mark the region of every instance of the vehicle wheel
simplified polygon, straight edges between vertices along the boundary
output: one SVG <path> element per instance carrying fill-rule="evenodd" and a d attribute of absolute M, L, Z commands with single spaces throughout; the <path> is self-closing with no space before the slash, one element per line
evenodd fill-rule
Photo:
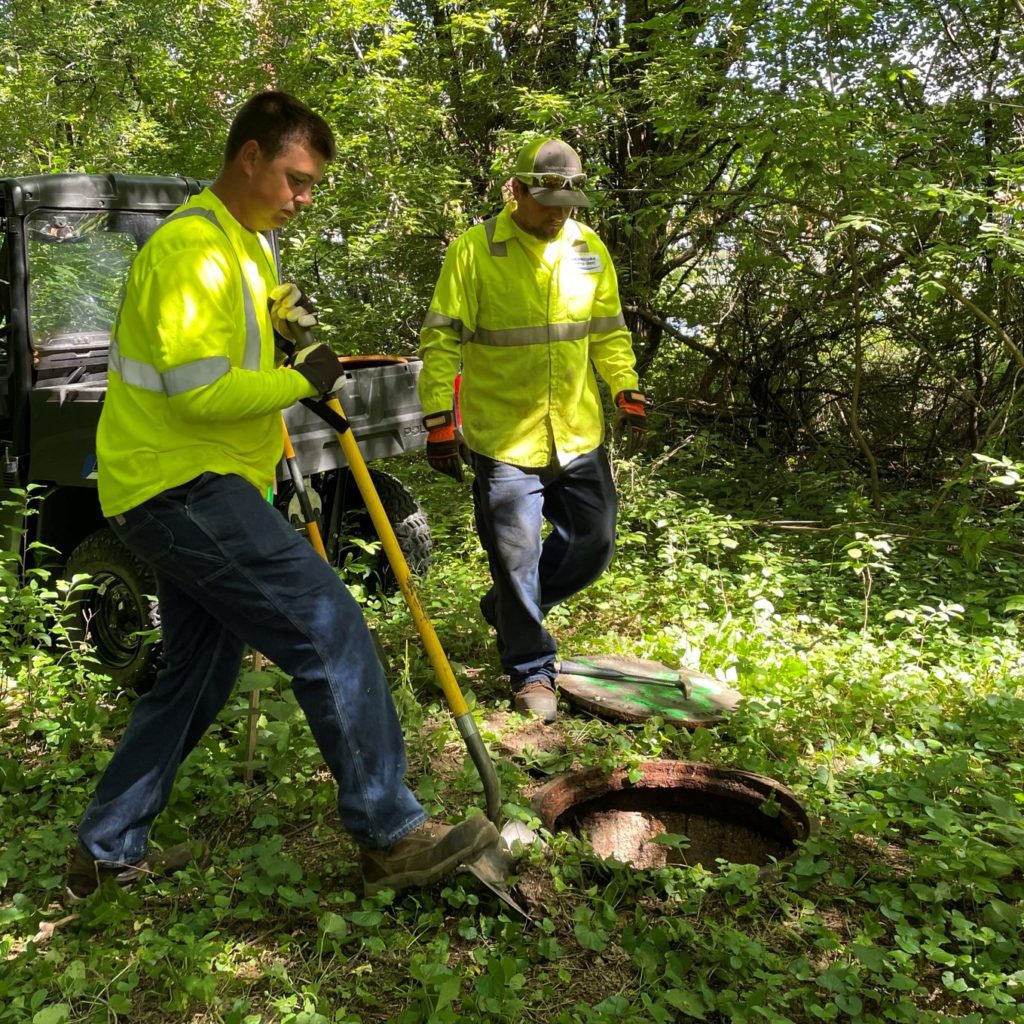
<path fill-rule="evenodd" d="M 370 475 L 383 507 L 395 532 L 399 545 L 413 575 L 422 576 L 428 572 L 432 553 L 432 540 L 426 515 L 412 493 L 396 478 L 380 470 L 370 469 Z M 378 538 L 356 482 L 349 470 L 345 468 L 316 476 L 312 482 L 319 498 L 321 521 L 325 534 L 329 531 L 337 488 L 337 472 L 343 473 L 340 493 L 341 501 L 333 562 L 340 569 L 350 556 L 357 558 L 363 553 L 360 548 L 350 542 L 351 537 L 366 542 L 376 542 Z M 369 589 L 389 594 L 398 590 L 397 582 L 384 553 L 381 549 L 374 559 L 367 582 Z M 325 544 L 332 549 L 331 538 L 325 536 Z"/>
<path fill-rule="evenodd" d="M 73 639 L 89 641 L 103 671 L 119 685 L 141 693 L 150 688 L 161 657 L 161 644 L 148 634 L 160 626 L 154 579 L 150 570 L 125 547 L 110 529 L 102 529 L 88 537 L 77 546 L 67 561 L 65 573 L 69 579 L 78 573 L 92 576 L 91 587 L 76 589 L 73 604 L 73 617 L 70 627 Z"/>

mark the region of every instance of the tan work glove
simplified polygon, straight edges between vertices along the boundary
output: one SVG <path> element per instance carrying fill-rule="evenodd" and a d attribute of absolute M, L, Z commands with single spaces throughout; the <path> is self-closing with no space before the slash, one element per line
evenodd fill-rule
<path fill-rule="evenodd" d="M 308 342 L 307 331 L 318 324 L 315 302 L 303 293 L 294 283 L 283 283 L 272 290 L 269 295 L 270 303 L 270 313 L 274 330 L 293 343 L 300 346 Z"/>

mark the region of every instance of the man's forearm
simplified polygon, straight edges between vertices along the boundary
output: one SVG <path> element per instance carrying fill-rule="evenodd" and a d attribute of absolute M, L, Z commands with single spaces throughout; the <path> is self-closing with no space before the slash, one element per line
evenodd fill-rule
<path fill-rule="evenodd" d="M 185 421 L 223 422 L 256 418 L 288 407 L 300 399 L 313 396 L 314 388 L 298 371 L 283 367 L 265 371 L 251 371 L 233 368 L 213 383 L 172 397 L 169 401 L 175 414 Z"/>
<path fill-rule="evenodd" d="M 418 380 L 418 393 L 424 412 L 431 413 L 450 410 L 453 404 L 454 382 L 461 365 L 461 345 L 453 329 L 448 327 L 432 327 L 422 329 L 419 356 L 424 362 Z"/>

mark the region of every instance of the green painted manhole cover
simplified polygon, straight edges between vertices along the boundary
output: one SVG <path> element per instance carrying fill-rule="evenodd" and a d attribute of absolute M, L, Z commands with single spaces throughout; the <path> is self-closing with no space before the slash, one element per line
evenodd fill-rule
<path fill-rule="evenodd" d="M 685 727 L 707 726 L 719 723 L 736 707 L 742 698 L 740 693 L 714 677 L 686 669 L 671 669 L 659 662 L 614 655 L 585 655 L 563 659 L 557 681 L 560 692 L 573 704 L 600 717 L 629 722 L 638 722 L 657 716 Z"/>

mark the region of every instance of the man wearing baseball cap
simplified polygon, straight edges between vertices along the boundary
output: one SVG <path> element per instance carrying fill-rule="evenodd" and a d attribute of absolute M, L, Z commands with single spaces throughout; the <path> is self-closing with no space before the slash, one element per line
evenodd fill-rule
<path fill-rule="evenodd" d="M 451 244 L 421 331 L 419 392 L 428 432 L 427 458 L 433 468 L 460 481 L 462 448 L 474 471 L 473 493 L 477 531 L 488 557 L 493 584 L 480 603 L 485 620 L 495 628 L 502 665 L 511 680 L 515 709 L 550 722 L 556 719 L 557 645 L 543 625 L 548 611 L 601 576 L 613 555 L 617 501 L 604 442 L 604 420 L 595 369 L 613 394 L 629 455 L 638 451 L 646 435 L 645 398 L 639 391 L 630 335 L 623 319 L 615 271 L 606 248 L 594 231 L 571 217 L 576 207 L 590 207 L 582 164 L 576 150 L 558 138 L 542 137 L 527 143 L 518 154 L 511 184 L 513 200 L 496 216 L 469 229 Z M 457 436 L 452 384 L 461 371 L 460 409 L 463 441 Z M 544 519 L 551 527 L 542 541 Z"/>

